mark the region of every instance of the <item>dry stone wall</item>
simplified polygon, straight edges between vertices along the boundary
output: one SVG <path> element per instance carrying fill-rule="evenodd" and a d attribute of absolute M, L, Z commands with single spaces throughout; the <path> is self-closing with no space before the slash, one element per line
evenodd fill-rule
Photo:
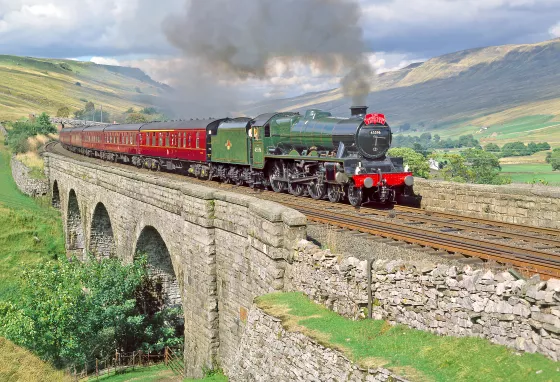
<path fill-rule="evenodd" d="M 371 273 L 372 317 L 443 335 L 482 337 L 498 344 L 533 353 L 537 352 L 555 360 L 560 360 L 560 280 L 541 281 L 538 277 L 527 280 L 517 279 L 508 272 L 495 272 L 485 269 L 474 269 L 470 266 L 459 267 L 440 264 L 394 260 L 378 260 L 373 263 Z M 368 262 L 351 257 L 342 258 L 320 249 L 312 243 L 303 240 L 289 260 L 290 264 L 286 271 L 286 283 L 289 290 L 302 291 L 314 300 L 350 318 L 366 317 L 368 301 Z"/>
<path fill-rule="evenodd" d="M 243 334 L 236 358 L 235 365 L 228 375 L 230 381 L 235 382 L 271 381 L 278 382 L 307 381 L 347 381 L 351 382 L 398 381 L 406 381 L 385 368 L 370 369 L 364 369 L 354 364 L 340 352 L 325 347 L 301 333 L 295 332 L 289 332 L 284 329 L 280 320 L 265 313 L 257 307 L 253 306 L 248 316 L 246 329 Z"/>
<path fill-rule="evenodd" d="M 560 187 L 555 187 L 519 184 L 498 186 L 455 183 L 417 179 L 415 186 L 415 192 L 422 195 L 422 207 L 429 211 L 456 213 L 461 215 L 487 219 L 503 222 L 550 228 L 560 228 Z"/>
<path fill-rule="evenodd" d="M 42 196 L 47 194 L 49 189 L 49 184 L 47 180 L 36 179 L 32 178 L 29 174 L 31 170 L 25 165 L 19 161 L 13 156 L 11 160 L 11 164 L 12 176 L 17 186 L 21 192 L 29 196 L 34 197 Z"/>

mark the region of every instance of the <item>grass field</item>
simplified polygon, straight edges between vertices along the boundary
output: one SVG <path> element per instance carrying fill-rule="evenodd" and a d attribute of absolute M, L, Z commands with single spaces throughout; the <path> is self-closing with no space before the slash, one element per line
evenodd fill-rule
<path fill-rule="evenodd" d="M 502 174 L 511 177 L 513 183 L 523 183 L 540 182 L 541 180 L 548 183 L 549 185 L 560 186 L 560 171 L 552 171 L 551 165 L 548 164 L 530 163 L 524 164 L 502 164 Z"/>
<path fill-rule="evenodd" d="M 136 109 L 157 104 L 162 95 L 166 94 L 168 88 L 152 80 L 140 70 L 129 68 L 99 65 L 88 62 L 79 62 L 70 60 L 46 59 L 0 55 L 0 120 L 16 120 L 29 114 L 46 111 L 53 116 L 60 107 L 67 106 L 73 111 L 83 109 L 85 102 L 90 101 L 97 105 L 103 105 L 104 110 L 114 115 L 121 114 L 131 107 Z"/>
<path fill-rule="evenodd" d="M 66 377 L 62 372 L 55 369 L 28 351 L 15 345 L 9 341 L 0 337 L 0 381 L 45 382 L 43 381 L 56 382 L 69 382 L 70 378 Z"/>
<path fill-rule="evenodd" d="M 537 354 L 517 354 L 514 350 L 492 344 L 487 340 L 476 338 L 439 337 L 433 334 L 400 326 L 390 326 L 384 321 L 365 320 L 353 321 L 345 318 L 307 299 L 302 293 L 286 293 L 266 295 L 257 299 L 258 306 L 270 314 L 281 319 L 284 327 L 289 331 L 300 331 L 326 346 L 340 350 L 352 360 L 364 367 L 385 367 L 412 381 L 502 381 L 506 382 L 551 381 L 559 379 L 558 363 Z"/>
<path fill-rule="evenodd" d="M 151 382 L 164 381 L 169 382 L 181 380 L 168 368 L 162 365 L 157 365 L 152 367 L 143 369 L 129 370 L 122 374 L 106 376 L 98 379 L 96 378 L 90 378 L 90 381 L 123 382 Z M 228 379 L 222 374 L 217 374 L 205 378 L 196 380 L 192 379 L 184 379 L 183 382 L 193 382 L 197 381 L 204 382 L 227 382 Z"/>
<path fill-rule="evenodd" d="M 51 208 L 47 198 L 35 200 L 22 194 L 17 188 L 12 178 L 9 162 L 10 158 L 7 148 L 3 143 L 4 138 L 0 137 L 0 300 L 17 298 L 19 278 L 22 269 L 30 265 L 65 253 L 62 225 L 59 212 Z"/>

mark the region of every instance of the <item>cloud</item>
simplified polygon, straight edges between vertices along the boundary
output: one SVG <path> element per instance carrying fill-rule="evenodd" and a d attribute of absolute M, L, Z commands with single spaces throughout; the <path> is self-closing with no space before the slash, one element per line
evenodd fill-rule
<path fill-rule="evenodd" d="M 121 66 L 119 61 L 113 58 L 103 57 L 93 57 L 89 60 L 92 62 L 97 64 L 104 65 Z"/>
<path fill-rule="evenodd" d="M 549 30 L 550 35 L 554 37 L 560 37 L 560 23 L 559 21 L 556 25 L 552 26 Z"/>

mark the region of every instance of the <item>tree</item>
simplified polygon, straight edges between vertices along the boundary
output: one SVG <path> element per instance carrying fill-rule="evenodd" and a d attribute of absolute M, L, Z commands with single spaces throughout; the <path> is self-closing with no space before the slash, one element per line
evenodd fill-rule
<path fill-rule="evenodd" d="M 56 127 L 52 124 L 50 120 L 50 116 L 45 112 L 44 112 L 39 115 L 39 116 L 36 121 L 37 126 L 38 124 L 37 133 L 40 134 L 48 134 L 55 133 L 57 132 Z"/>
<path fill-rule="evenodd" d="M 427 132 L 420 135 L 420 140 L 424 142 L 428 142 L 432 140 L 432 136 L 431 133 Z"/>
<path fill-rule="evenodd" d="M 428 178 L 430 173 L 429 165 L 425 157 L 421 154 L 417 152 L 410 148 L 393 148 L 389 150 L 388 155 L 391 157 L 402 157 L 404 160 L 404 164 L 408 166 L 410 170 L 414 175 L 419 177 Z"/>
<path fill-rule="evenodd" d="M 95 106 L 93 102 L 89 101 L 90 102 L 87 102 L 84 108 L 84 111 L 87 113 L 91 113 L 95 110 Z"/>
<path fill-rule="evenodd" d="M 448 164 L 444 168 L 442 172 L 446 180 L 461 182 L 484 184 L 507 184 L 511 182 L 511 179 L 504 177 L 500 175 L 501 169 L 498 157 L 491 153 L 477 149 L 467 149 L 461 155 L 455 154 L 448 154 L 443 157 Z"/>
<path fill-rule="evenodd" d="M 175 329 L 181 325 L 181 312 L 177 309 L 167 309 L 161 310 L 152 296 L 155 291 L 153 284 L 147 276 L 146 260 L 142 259 L 130 264 L 122 264 L 119 259 L 90 260 L 85 262 L 63 260 L 44 264 L 23 272 L 22 294 L 20 300 L 10 303 L 0 303 L 0 334 L 16 343 L 29 349 L 59 368 L 98 358 L 105 358 L 116 350 L 129 352 L 141 349 L 147 352 L 161 351 L 164 346 L 175 346 L 182 342 Z"/>
<path fill-rule="evenodd" d="M 551 148 L 550 144 L 546 142 L 541 142 L 543 143 L 538 143 L 537 146 L 540 152 L 541 151 L 547 151 L 551 149 Z"/>
<path fill-rule="evenodd" d="M 437 134 L 436 133 L 433 137 L 433 141 L 436 143 L 439 143 L 441 141 L 441 137 Z"/>
<path fill-rule="evenodd" d="M 500 148 L 497 144 L 493 143 L 488 143 L 484 148 L 484 149 L 486 152 L 495 153 L 500 153 Z"/>
<path fill-rule="evenodd" d="M 550 163 L 553 171 L 560 170 L 560 148 L 555 148 L 551 154 L 550 152 L 550 157 L 546 159 L 548 159 L 548 163 Z"/>
<path fill-rule="evenodd" d="M 129 123 L 147 123 L 148 121 L 147 117 L 145 115 L 138 113 L 130 113 L 126 118 L 126 122 Z"/>
<path fill-rule="evenodd" d="M 67 118 L 68 118 L 70 114 L 70 109 L 67 107 L 66 106 L 59 108 L 57 111 L 56 117 Z"/>
<path fill-rule="evenodd" d="M 527 147 L 528 151 L 529 154 L 531 155 L 537 153 L 539 150 L 539 148 L 537 144 L 533 142 L 530 142 Z"/>
<path fill-rule="evenodd" d="M 502 153 L 503 157 L 522 156 L 530 155 L 529 154 L 530 152 L 523 142 L 514 142 L 510 143 L 506 143 L 502 148 Z"/>

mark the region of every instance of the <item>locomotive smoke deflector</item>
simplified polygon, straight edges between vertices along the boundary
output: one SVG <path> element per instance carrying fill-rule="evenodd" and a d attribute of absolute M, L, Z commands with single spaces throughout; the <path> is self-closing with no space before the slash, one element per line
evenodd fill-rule
<path fill-rule="evenodd" d="M 368 106 L 352 106 L 351 108 L 350 106 L 351 114 L 354 117 L 365 116 L 367 112 Z"/>

